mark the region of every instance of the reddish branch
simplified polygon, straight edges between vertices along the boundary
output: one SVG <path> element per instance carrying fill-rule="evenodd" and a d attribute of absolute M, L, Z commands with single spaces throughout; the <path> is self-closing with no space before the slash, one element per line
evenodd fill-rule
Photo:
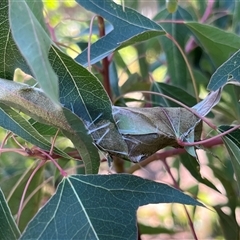
<path fill-rule="evenodd" d="M 34 147 L 30 149 L 29 148 L 21 149 L 23 148 L 18 149 L 10 148 L 4 148 L 0 149 L 0 153 L 9 152 L 16 152 L 24 156 L 28 156 L 36 158 L 43 160 L 49 160 L 49 156 L 51 156 L 51 158 L 56 159 L 61 158 L 61 156 L 55 153 L 50 154 L 50 152 L 48 151 L 41 150 L 36 147 Z M 145 163 L 141 166 L 145 165 L 154 160 L 160 159 L 164 159 L 172 156 L 182 154 L 186 152 L 184 148 L 175 148 L 173 149 L 165 150 L 161 152 L 158 152 L 154 154 L 147 159 L 142 162 L 138 163 L 140 164 Z M 212 137 L 211 141 L 207 141 L 206 143 L 202 144 L 203 148 L 210 148 L 223 144 L 223 142 L 220 136 L 217 136 L 213 138 Z M 77 160 L 81 160 L 81 158 L 79 154 L 76 150 L 66 153 L 73 158 Z"/>
<path fill-rule="evenodd" d="M 111 100 L 111 91 L 109 75 L 109 67 L 110 63 L 108 57 L 105 57 L 102 61 L 103 69 L 102 67 L 103 84 L 105 89 L 107 93 Z M 98 22 L 99 34 L 100 38 L 105 36 L 105 28 L 104 19 L 100 16 L 98 16 Z"/>
<path fill-rule="evenodd" d="M 160 160 L 168 158 L 173 156 L 182 154 L 186 152 L 184 148 L 174 148 L 176 149 L 163 150 L 165 151 L 158 152 L 152 155 L 145 160 L 139 163 L 134 165 L 130 168 L 129 168 L 127 172 L 130 173 L 132 173 L 141 168 L 156 160 Z M 221 137 L 217 137 L 217 138 L 203 144 L 203 148 L 210 148 L 223 144 Z"/>

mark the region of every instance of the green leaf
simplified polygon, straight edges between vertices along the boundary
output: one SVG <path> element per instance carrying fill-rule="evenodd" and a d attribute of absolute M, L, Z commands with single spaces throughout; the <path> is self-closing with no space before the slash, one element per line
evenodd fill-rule
<path fill-rule="evenodd" d="M 238 129 L 222 137 L 223 141 L 224 142 L 227 149 L 231 158 L 231 160 L 235 174 L 237 181 L 239 189 L 240 189 L 240 130 Z M 229 126 L 219 126 L 218 129 L 220 132 L 224 132 L 233 127 Z"/>
<path fill-rule="evenodd" d="M 0 238 L 3 240 L 7 240 L 18 239 L 20 236 L 20 232 L 16 224 L 8 206 L 5 198 L 1 189 L 0 190 Z"/>
<path fill-rule="evenodd" d="M 71 112 L 71 111 L 67 109 L 63 109 L 64 115 L 65 115 L 68 122 L 71 127 L 71 132 L 63 129 L 62 131 L 64 135 L 70 139 L 78 151 L 85 165 L 85 170 L 86 174 L 94 173 L 97 174 L 99 169 L 100 162 L 100 158 L 98 152 L 98 151 L 91 136 L 86 129 L 83 123 L 79 117 Z"/>
<path fill-rule="evenodd" d="M 3 0 L 1 1 L 0 2 L 0 30 L 1 34 L 0 55 L 0 78 L 4 78 L 10 80 L 14 79 L 13 78 L 14 72 L 16 68 L 20 68 L 21 69 L 25 72 L 31 75 L 31 71 L 25 60 L 21 54 L 13 39 L 12 34 L 10 30 L 8 15 L 9 9 L 9 5 L 8 0 Z"/>
<path fill-rule="evenodd" d="M 20 202 L 24 189 L 29 178 L 32 173 L 33 169 L 29 168 L 24 174 L 22 171 L 15 174 L 1 181 L 0 185 L 5 196 L 9 198 L 8 203 L 9 206 L 13 215 L 17 214 Z M 36 188 L 43 182 L 43 178 L 44 168 L 40 168 L 37 172 L 32 179 L 26 193 L 25 200 L 26 200 L 28 196 L 34 192 L 34 195 L 30 199 L 27 204 L 23 209 L 20 219 L 19 224 L 19 228 L 22 232 L 28 223 L 34 216 L 41 206 L 42 192 L 41 188 L 35 192 Z M 14 188 L 14 190 L 12 194 L 11 197 L 8 196 Z"/>
<path fill-rule="evenodd" d="M 121 93 L 124 94 L 128 93 L 132 91 L 144 91 L 149 90 L 149 82 L 145 81 L 143 81 L 142 76 L 141 76 L 137 73 L 133 73 L 135 74 L 130 74 L 130 76 L 128 78 L 121 87 Z"/>
<path fill-rule="evenodd" d="M 233 16 L 233 20 L 231 21 L 233 21 L 232 26 L 234 32 L 238 34 L 239 33 L 239 29 L 240 15 L 240 2 L 238 1 L 236 2 L 235 3 L 234 12 Z"/>
<path fill-rule="evenodd" d="M 52 64 L 53 68 L 59 77 L 60 97 L 60 101 L 62 105 L 80 117 L 89 129 L 93 132 L 95 141 L 98 142 L 102 149 L 106 150 L 110 149 L 116 152 L 127 152 L 127 147 L 116 127 L 112 114 L 112 104 L 107 94 L 99 80 L 92 74 L 68 56 L 55 47 L 52 46 L 49 57 Z M 105 128 L 101 127 L 106 124 Z"/>
<path fill-rule="evenodd" d="M 209 166 L 213 172 L 214 176 L 219 179 L 221 183 L 225 189 L 226 193 L 226 195 L 228 198 L 228 204 L 233 214 L 238 205 L 238 196 L 239 192 L 237 188 L 237 183 L 234 178 L 234 172 L 231 161 L 228 160 L 230 159 L 226 159 L 223 164 L 218 167 L 214 166 L 214 163 L 209 165 Z M 224 173 L 224 174 L 221 173 L 225 172 Z M 222 158 L 221 161 L 223 160 Z"/>
<path fill-rule="evenodd" d="M 56 193 L 29 224 L 22 235 L 21 239 L 37 238 L 48 239 L 70 239 L 74 238 L 79 239 L 137 239 L 136 212 L 138 207 L 144 205 L 151 203 L 177 203 L 203 206 L 202 204 L 179 191 L 167 185 L 140 178 L 136 176 L 124 174 L 115 174 L 113 175 L 74 175 L 64 179 L 59 186 Z"/>
<path fill-rule="evenodd" d="M 219 192 L 215 185 L 206 178 L 202 177 L 200 171 L 200 165 L 198 161 L 195 158 L 188 154 L 185 153 L 180 156 L 180 160 L 181 162 L 184 166 L 196 180 L 200 183 L 204 184 L 209 187 Z"/>
<path fill-rule="evenodd" d="M 126 73 L 129 77 L 131 74 L 131 72 L 128 67 L 123 58 L 119 52 L 120 51 L 116 51 L 113 56 L 113 62 L 117 63 L 116 64 L 116 65 L 125 70 Z"/>
<path fill-rule="evenodd" d="M 212 91 L 215 91 L 220 88 L 225 86 L 228 82 L 240 82 L 240 76 L 239 72 L 240 66 L 240 51 L 237 51 L 236 53 L 231 56 L 228 60 L 217 69 L 211 77 L 210 81 L 207 88 Z"/>
<path fill-rule="evenodd" d="M 111 0 L 100 1 L 96 0 L 91 0 L 87 1 L 83 0 L 76 0 L 81 6 L 94 13 L 101 16 L 112 24 L 114 29 L 110 33 L 103 37 L 98 40 L 98 41 L 91 45 L 91 53 L 90 57 L 92 65 L 107 56 L 115 50 L 139 42 L 144 41 L 148 39 L 165 33 L 163 29 L 159 25 L 147 18 L 142 15 L 136 11 L 127 7 L 123 8 L 123 7 L 115 3 Z M 87 49 L 86 49 L 75 59 L 79 63 L 86 66 L 88 62 Z"/>
<path fill-rule="evenodd" d="M 50 38 L 40 24 L 38 20 L 31 10 L 28 4 L 23 0 L 17 1 L 11 0 L 9 3 L 9 15 L 11 30 L 15 41 L 20 51 L 26 60 L 31 69 L 34 76 L 40 85 L 43 90 L 51 100 L 57 103 L 59 102 L 58 79 L 49 62 L 48 57 L 49 50 L 52 42 Z M 43 5 L 41 1 L 38 1 L 33 3 L 29 2 L 31 4 L 37 5 L 38 8 L 42 9 Z"/>
<path fill-rule="evenodd" d="M 40 89 L 31 87 L 25 84 L 23 84 L 12 81 L 0 79 L 1 86 L 0 91 L 0 102 L 7 104 L 10 106 L 15 108 L 30 116 L 34 119 L 42 123 L 58 128 L 75 144 L 77 149 L 82 151 L 79 152 L 85 164 L 86 169 L 86 173 L 97 173 L 97 168 L 95 163 L 100 164 L 99 156 L 90 133 L 87 130 L 82 120 L 68 109 L 60 107 L 59 105 L 53 103 Z M 36 130 L 27 122 L 28 126 L 30 126 L 36 133 Z M 3 122 L 4 125 L 8 123 Z M 94 164 L 90 162 L 93 160 Z M 103 128 L 99 130 L 104 130 Z M 113 131 L 114 134 L 114 128 Z"/>
<path fill-rule="evenodd" d="M 185 61 L 182 56 L 179 50 L 173 41 L 166 37 L 162 37 L 159 39 L 167 58 L 167 63 L 168 71 L 169 77 L 170 75 L 171 82 L 178 86 L 180 86 L 187 89 L 187 85 L 188 81 L 186 81 L 187 75 L 187 69 Z M 185 25 L 181 24 L 170 23 L 166 23 L 162 22 L 161 25 L 167 33 L 171 35 L 178 43 L 183 50 L 185 45 L 188 38 L 189 33 L 189 29 Z M 173 14 L 169 13 L 166 8 L 156 16 L 153 20 L 166 20 L 170 21 L 179 20 L 186 20 L 191 21 L 192 19 L 191 15 L 184 9 L 179 6 L 176 12 Z"/>
<path fill-rule="evenodd" d="M 182 88 L 171 85 L 165 83 L 153 82 L 151 87 L 151 91 L 159 93 L 162 93 L 173 98 L 174 99 L 179 101 L 183 103 L 188 106 L 192 106 L 196 104 L 197 102 L 195 97 L 194 97 L 184 90 Z M 176 103 L 160 96 L 155 95 L 153 94 L 152 96 L 152 100 L 154 104 L 154 106 L 158 106 L 160 105 L 166 107 L 178 107 L 180 106 Z"/>
<path fill-rule="evenodd" d="M 9 107 L 3 104 L 0 104 L 0 126 L 6 129 L 11 131 L 25 140 L 40 148 L 44 150 L 50 150 L 51 148 L 51 143 L 47 140 L 34 128 L 32 126 L 29 122 L 18 113 Z M 54 153 L 66 158 L 70 158 L 68 155 L 55 147 L 54 149 Z"/>
<path fill-rule="evenodd" d="M 29 123 L 43 136 L 55 136 L 55 135 L 57 132 L 57 128 L 44 124 L 38 122 L 33 119 L 29 119 Z M 58 136 L 61 136 L 61 134 L 59 131 Z"/>
<path fill-rule="evenodd" d="M 216 206 L 214 208 L 218 214 L 220 221 L 221 228 L 223 232 L 225 239 L 228 240 L 239 239 L 240 236 L 239 231 L 239 227 L 233 212 L 231 215 L 228 215 L 222 211 L 220 207 Z"/>
<path fill-rule="evenodd" d="M 109 77 L 111 88 L 112 93 L 113 95 L 113 99 L 114 99 L 120 96 L 121 95 L 118 83 L 119 79 L 117 71 L 117 68 L 115 62 L 112 61 L 110 65 L 109 66 Z"/>
<path fill-rule="evenodd" d="M 212 26 L 194 22 L 188 22 L 184 23 L 189 27 L 196 36 L 201 44 L 205 49 L 210 57 L 212 58 L 216 65 L 217 66 L 221 65 L 224 62 L 229 58 L 231 54 L 237 51 L 240 47 L 240 37 L 233 33 L 227 32 L 225 31 Z"/>
<path fill-rule="evenodd" d="M 49 36 L 48 28 L 47 27 L 45 18 L 43 14 L 43 4 L 41 2 L 43 1 L 33 0 L 25 0 L 26 4 L 27 2 L 28 7 L 31 11 L 33 15 L 34 15 L 38 22 L 41 26 L 46 32 Z"/>
<path fill-rule="evenodd" d="M 162 227 L 161 226 L 155 227 L 148 226 L 140 223 L 138 223 L 138 225 L 139 231 L 141 235 L 144 234 L 152 234 L 150 235 L 156 234 L 160 234 L 164 233 L 169 234 L 176 234 L 177 232 L 178 231 L 174 231 L 174 230 Z"/>
<path fill-rule="evenodd" d="M 0 102 L 5 104 L 18 110 L 30 116 L 37 121 L 46 124 L 54 126 L 58 128 L 68 130 L 66 131 L 71 131 L 71 126 L 69 126 L 66 119 L 64 115 L 61 107 L 50 100 L 41 89 L 32 87 L 26 84 L 16 82 L 3 79 L 0 79 L 1 88 L 0 89 Z"/>
<path fill-rule="evenodd" d="M 54 70 L 59 77 L 60 99 L 61 104 L 73 112 L 85 121 L 91 122 L 95 121 L 97 122 L 102 120 L 102 119 L 106 120 L 113 121 L 111 106 L 112 106 L 109 98 L 107 94 L 99 80 L 92 74 L 88 70 L 77 63 L 71 58 L 62 52 L 56 47 L 52 46 L 49 54 L 49 58 Z"/>
<path fill-rule="evenodd" d="M 147 59 L 147 58 L 140 56 L 145 56 L 146 52 L 146 49 L 148 49 L 146 42 L 147 41 L 143 42 L 142 42 L 135 45 L 135 49 L 137 50 L 138 61 L 140 73 L 142 80 L 143 81 L 145 82 L 149 80 L 149 65 Z M 151 47 L 151 43 L 150 39 L 148 42 L 150 42 L 149 44 Z"/>

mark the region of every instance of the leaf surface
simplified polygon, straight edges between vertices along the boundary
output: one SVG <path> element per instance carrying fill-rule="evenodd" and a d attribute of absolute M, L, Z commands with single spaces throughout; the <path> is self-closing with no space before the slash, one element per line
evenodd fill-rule
<path fill-rule="evenodd" d="M 238 185 L 238 186 L 240 190 L 240 130 L 238 129 L 222 137 L 223 140 L 231 158 L 232 165 L 234 170 Z M 231 128 L 231 126 L 219 126 L 218 129 L 221 132 L 223 132 Z"/>
<path fill-rule="evenodd" d="M 42 135 L 45 136 L 55 136 L 55 135 L 57 132 L 57 128 L 48 126 L 49 125 L 43 124 L 38 122 L 33 119 L 29 119 L 29 123 Z M 59 131 L 58 136 L 62 135 L 61 134 Z"/>
<path fill-rule="evenodd" d="M 187 92 L 181 88 L 176 86 L 158 82 L 153 82 L 151 86 L 151 91 L 159 93 L 162 93 L 175 99 L 183 103 L 188 106 L 192 106 L 196 104 L 196 98 L 191 95 Z M 164 107 L 178 107 L 180 106 L 176 103 L 160 96 L 158 96 L 154 94 L 152 94 L 152 97 L 151 97 L 155 107 L 160 105 Z"/>
<path fill-rule="evenodd" d="M 159 25 L 147 18 L 142 15 L 136 11 L 127 7 L 124 8 L 110 0 L 103 1 L 93 0 L 86 1 L 84 0 L 77 0 L 78 3 L 89 11 L 101 16 L 108 21 L 113 25 L 113 30 L 105 36 L 99 39 L 98 41 L 91 45 L 91 53 L 90 57 L 91 61 L 91 65 L 99 61 L 110 54 L 115 50 L 120 48 L 124 46 L 130 45 L 165 33 L 163 29 Z M 86 66 L 88 62 L 87 53 L 87 48 L 75 59 L 79 63 Z"/>
<path fill-rule="evenodd" d="M 179 231 L 176 231 L 172 229 L 167 229 L 169 228 L 159 226 L 155 227 L 150 226 L 139 223 L 138 224 L 139 231 L 141 235 L 144 234 L 148 234 L 153 235 L 158 234 L 162 234 L 164 233 L 169 235 L 174 234 L 175 234 Z"/>
<path fill-rule="evenodd" d="M 217 206 L 213 208 L 216 210 L 216 211 L 219 217 L 221 229 L 222 229 L 225 239 L 230 239 L 228 240 L 235 239 L 239 239 L 239 228 L 238 224 L 236 220 L 236 216 L 233 214 L 231 214 L 229 215 L 222 211 L 221 207 Z"/>
<path fill-rule="evenodd" d="M 218 67 L 220 65 L 228 59 L 232 53 L 236 52 L 240 47 L 240 37 L 233 33 L 227 32 L 218 28 L 208 25 L 195 22 L 188 22 L 186 23 L 185 23 L 192 31 L 195 34 L 198 39 L 200 43 L 206 50 L 209 55 L 213 60 L 214 61 L 216 66 Z"/>
<path fill-rule="evenodd" d="M 132 175 L 122 174 L 116 174 L 112 175 L 74 175 L 63 180 L 59 186 L 56 193 L 29 224 L 20 239 L 36 238 L 49 239 L 70 239 L 74 238 L 79 239 L 137 239 L 136 211 L 139 206 L 145 205 L 151 203 L 177 203 L 204 206 L 190 197 L 175 189 L 167 185 L 143 179 Z"/>
<path fill-rule="evenodd" d="M 60 99 L 61 104 L 73 112 L 85 121 L 91 122 L 95 121 L 96 122 L 102 119 L 106 119 L 110 121 L 112 119 L 111 103 L 109 98 L 107 94 L 99 80 L 92 74 L 88 70 L 77 63 L 71 58 L 62 52 L 56 47 L 52 46 L 50 51 L 49 58 L 51 64 L 56 73 L 59 77 Z"/>
<path fill-rule="evenodd" d="M 11 80 L 13 79 L 14 72 L 16 68 L 20 68 L 25 72 L 31 75 L 31 71 L 25 60 L 21 54 L 16 44 L 13 39 L 12 34 L 10 30 L 8 14 L 9 12 L 9 5 L 8 0 L 3 0 L 1 1 L 0 2 L 0 27 L 1 35 L 0 40 L 1 38 L 0 45 L 0 78 Z"/>
<path fill-rule="evenodd" d="M 81 118 L 93 134 L 94 140 L 99 143 L 99 144 L 103 150 L 111 149 L 117 152 L 127 152 L 127 147 L 116 127 L 116 125 L 112 115 L 112 105 L 107 94 L 99 80 L 92 74 L 68 56 L 55 47 L 53 46 L 51 49 L 49 57 L 54 70 L 59 75 L 60 100 L 61 104 Z"/>
<path fill-rule="evenodd" d="M 188 154 L 184 153 L 185 154 L 180 155 L 181 162 L 188 170 L 191 175 L 200 183 L 204 184 L 209 187 L 219 192 L 215 185 L 206 178 L 201 175 L 200 170 L 200 165 L 198 161 L 195 158 Z"/>
<path fill-rule="evenodd" d="M 8 204 L 12 214 L 16 216 L 24 189 L 28 180 L 31 175 L 33 170 L 32 168 L 28 168 L 26 172 L 19 171 L 12 175 L 7 177 L 2 181 L 0 183 L 1 188 L 5 195 L 8 199 Z M 42 203 L 41 200 L 43 196 L 43 192 L 41 188 L 35 191 L 43 181 L 44 177 L 44 167 L 43 167 L 37 171 L 30 183 L 27 190 L 25 201 L 30 194 L 34 193 L 29 200 L 23 209 L 21 215 L 18 227 L 19 227 L 20 231 L 22 232 L 30 220 L 32 219 L 39 209 Z"/>
<path fill-rule="evenodd" d="M 100 158 L 98 152 L 98 150 L 94 144 L 94 142 L 91 136 L 87 131 L 80 118 L 67 109 L 63 109 L 64 114 L 66 117 L 68 122 L 71 127 L 71 131 L 62 130 L 63 134 L 70 139 L 78 151 L 85 165 L 85 170 L 86 174 L 91 173 L 98 173 L 98 171 L 100 163 Z"/>
<path fill-rule="evenodd" d="M 193 106 L 192 109 L 194 109 L 198 114 L 202 116 L 206 116 L 211 110 L 215 105 L 217 105 L 220 100 L 221 96 L 222 88 L 219 89 L 215 91 L 210 92 L 203 100 Z"/>
<path fill-rule="evenodd" d="M 48 59 L 48 55 L 51 44 L 51 39 L 43 28 L 34 14 L 28 4 L 32 4 L 36 5 L 40 9 L 44 8 L 41 0 L 33 3 L 30 2 L 27 4 L 26 0 L 14 1 L 11 0 L 9 3 L 10 10 L 9 11 L 9 17 L 12 34 L 15 41 L 20 51 L 26 60 L 28 64 L 31 69 L 34 76 L 40 85 L 43 90 L 51 100 L 58 104 L 59 100 L 58 81 L 57 76 L 53 70 Z"/>
<path fill-rule="evenodd" d="M 79 153 L 83 160 L 85 164 L 86 169 L 86 173 L 97 173 L 98 171 L 97 167 L 100 161 L 97 149 L 96 148 L 93 143 L 94 141 L 91 136 L 88 132 L 82 120 L 68 109 L 60 107 L 60 106 L 52 102 L 40 89 L 31 87 L 28 85 L 2 79 L 0 79 L 1 86 L 0 91 L 0 102 L 19 110 L 26 114 L 30 116 L 37 121 L 58 128 L 67 135 L 68 138 L 73 141 L 79 151 Z M 32 127 L 32 130 L 36 131 L 28 122 L 28 127 Z M 27 133 L 23 126 L 24 133 Z"/>
<path fill-rule="evenodd" d="M 240 80 L 240 76 L 239 72 L 240 68 L 240 51 L 238 51 L 235 53 L 225 62 L 217 69 L 211 77 L 210 81 L 207 88 L 212 91 L 215 91 L 222 87 L 223 87 L 229 82 L 233 82 L 231 83 L 238 82 L 239 84 Z"/>
<path fill-rule="evenodd" d="M 2 240 L 6 240 L 17 239 L 20 237 L 20 232 L 15 222 L 10 210 L 8 206 L 5 198 L 3 193 L 1 189 L 0 190 L 0 237 Z"/>
<path fill-rule="evenodd" d="M 187 87 L 187 80 L 186 82 L 187 74 L 187 69 L 186 64 L 179 50 L 173 41 L 167 37 L 163 36 L 159 40 L 166 56 L 167 60 L 168 75 L 169 75 L 172 83 L 177 86 L 180 86 L 186 89 Z M 164 20 L 170 21 L 181 20 L 192 21 L 192 16 L 184 9 L 179 6 L 176 12 L 173 14 L 169 13 L 166 8 L 153 19 L 157 20 L 162 21 L 161 25 L 167 33 L 171 35 L 178 43 L 181 48 L 184 49 L 185 44 L 187 40 L 189 34 L 189 30 L 186 26 L 182 24 L 168 23 L 164 23 Z"/>
<path fill-rule="evenodd" d="M 44 150 L 50 150 L 51 148 L 51 143 L 46 139 L 34 128 L 32 126 L 29 122 L 18 113 L 9 107 L 3 104 L 0 104 L 0 126 L 8 130 L 9 130 L 22 138 L 27 141 L 40 148 Z M 54 149 L 54 153 L 66 158 L 70 158 L 67 154 L 60 150 L 55 147 Z"/>

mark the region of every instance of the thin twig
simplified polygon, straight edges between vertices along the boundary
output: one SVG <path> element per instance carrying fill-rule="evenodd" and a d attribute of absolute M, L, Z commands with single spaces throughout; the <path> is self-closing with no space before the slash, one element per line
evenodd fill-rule
<path fill-rule="evenodd" d="M 198 94 L 198 92 L 195 78 L 193 73 L 189 62 L 184 52 L 181 47 L 173 36 L 167 33 L 166 32 L 166 37 L 173 41 L 174 44 L 176 45 L 180 52 L 185 62 L 188 69 L 189 73 L 190 74 L 194 89 L 195 95 L 197 102 L 201 101 L 200 100 Z"/>
<path fill-rule="evenodd" d="M 127 171 L 128 173 L 132 173 L 146 166 L 150 163 L 157 160 L 162 159 L 166 159 L 167 157 L 171 157 L 173 156 L 182 154 L 186 152 L 187 151 L 183 148 L 176 148 L 174 149 L 164 150 L 160 152 L 158 152 L 152 155 L 146 159 L 142 161 L 137 164 L 135 164 L 128 169 Z M 213 140 L 205 143 L 203 145 L 204 148 L 210 148 L 214 147 L 218 145 L 222 145 L 223 143 L 221 137 L 219 137 Z"/>
<path fill-rule="evenodd" d="M 193 108 L 189 107 L 183 103 L 171 97 L 164 94 L 150 91 L 132 91 L 131 93 L 135 92 L 139 92 L 147 94 L 152 94 L 161 96 L 170 100 L 176 103 L 189 111 L 195 115 L 208 125 L 213 129 L 216 130 L 217 128 L 216 126 L 207 120 L 207 118 L 202 116 L 196 112 Z"/>
<path fill-rule="evenodd" d="M 9 193 L 6 200 L 7 200 L 8 203 L 11 198 L 16 189 L 17 189 L 22 181 L 28 173 L 35 163 L 35 162 L 29 167 L 28 167 L 18 180 Z"/>
<path fill-rule="evenodd" d="M 166 170 L 172 179 L 174 187 L 182 191 L 179 186 L 177 182 L 171 172 L 171 170 L 168 164 L 167 163 L 165 158 L 161 159 L 166 169 Z M 188 211 L 185 205 L 183 205 L 184 207 L 185 212 L 187 216 L 190 228 L 195 240 L 198 240 L 194 227 L 192 220 Z"/>
<path fill-rule="evenodd" d="M 58 134 L 60 129 L 58 128 L 56 133 L 52 141 L 51 150 L 50 148 L 49 155 L 51 155 L 53 154 L 54 147 L 56 140 Z"/>
<path fill-rule="evenodd" d="M 12 134 L 13 133 L 9 131 L 4 138 L 0 146 L 0 150 L 3 148 L 6 143 L 7 139 L 9 139 Z M 0 154 L 1 154 L 1 153 L 0 152 Z"/>
<path fill-rule="evenodd" d="M 23 210 L 27 204 L 36 193 L 47 183 L 54 178 L 53 177 L 52 175 L 51 177 L 50 177 L 44 181 L 34 189 L 31 193 L 32 194 L 27 195 L 29 196 L 27 197 L 22 205 L 22 212 Z"/>
<path fill-rule="evenodd" d="M 4 149 L 0 149 L 0 154 L 3 153 L 10 152 L 14 152 L 19 154 L 23 156 L 29 156 L 29 154 L 24 150 L 26 149 L 12 148 L 2 148 Z"/>
<path fill-rule="evenodd" d="M 177 139 L 178 144 L 181 146 L 191 146 L 202 145 L 212 141 L 220 137 L 222 137 L 240 128 L 240 125 L 236 125 L 236 126 L 224 132 L 219 134 L 216 136 L 206 139 L 199 141 L 194 142 L 192 143 L 184 142 L 179 139 Z"/>
<path fill-rule="evenodd" d="M 20 148 L 24 149 L 26 148 L 19 143 L 14 135 L 12 135 L 12 138 L 15 142 Z"/>
<path fill-rule="evenodd" d="M 54 165 L 58 168 L 60 172 L 63 177 L 67 177 L 68 174 L 61 168 L 54 158 L 52 158 L 49 154 L 42 150 L 38 148 L 38 151 L 41 153 L 54 163 Z"/>
<path fill-rule="evenodd" d="M 38 166 L 37 164 L 37 166 L 33 171 L 28 180 L 24 188 L 24 189 L 21 199 L 17 215 L 17 219 L 16 221 L 18 226 L 19 224 L 19 222 L 22 210 L 23 203 L 26 193 L 31 181 L 38 170 L 44 165 L 46 161 L 42 160 Z"/>
<path fill-rule="evenodd" d="M 54 178 L 53 177 L 52 175 L 51 177 L 50 177 L 44 181 L 33 190 L 28 196 L 25 200 L 22 206 L 22 210 L 24 209 L 27 204 L 36 193 L 47 183 Z M 66 170 L 67 172 L 71 172 L 74 168 L 75 169 L 79 168 L 84 167 L 84 164 L 77 166 L 75 166 Z"/>

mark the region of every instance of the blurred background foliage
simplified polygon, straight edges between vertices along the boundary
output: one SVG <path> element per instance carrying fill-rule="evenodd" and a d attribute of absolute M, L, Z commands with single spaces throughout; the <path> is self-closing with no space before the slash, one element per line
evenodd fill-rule
<path fill-rule="evenodd" d="M 175 186 L 197 198 L 207 205 L 208 209 L 201 208 L 187 207 L 199 239 L 234 239 L 239 233 L 240 218 L 239 195 L 229 155 L 222 144 L 208 149 L 198 151 L 200 170 L 203 179 L 207 179 L 216 187 L 218 191 L 198 181 L 192 172 L 190 173 L 192 158 L 184 154 L 169 157 L 160 161 L 156 159 L 150 160 L 143 164 L 133 164 L 116 159 L 112 171 L 132 173 L 152 180 L 165 182 Z M 196 102 L 195 93 L 192 80 L 183 57 L 172 41 L 164 37 L 156 37 L 146 41 L 120 49 L 110 56 L 109 72 L 111 87 L 111 98 L 114 104 L 122 106 L 169 106 L 171 103 L 159 97 L 128 92 L 150 90 L 165 93 L 192 107 Z M 115 2 L 137 10 L 144 15 L 160 24 L 167 32 L 173 36 L 184 51 L 193 72 L 200 98 L 204 98 L 207 94 L 206 88 L 212 74 L 226 59 L 222 60 L 221 49 L 218 49 L 219 61 L 214 61 L 199 39 L 180 21 L 194 21 L 203 23 L 240 35 L 240 5 L 238 1 L 227 0 L 211 1 L 177 1 L 177 12 L 169 13 L 165 0 L 140 1 L 125 0 Z M 92 28 L 92 35 L 89 39 L 90 24 L 93 14 L 80 7 L 75 1 L 64 0 L 58 1 L 44 0 L 44 14 L 49 31 L 53 40 L 61 49 L 74 58 L 91 43 L 99 39 L 98 24 L 95 19 Z M 187 216 L 183 206 L 172 204 L 160 204 L 141 207 L 138 212 L 139 229 L 143 239 L 191 239 L 192 237 Z M 23 188 L 31 170 L 38 160 L 25 157 L 11 151 L 14 148 L 20 148 L 14 140 L 10 138 L 5 147 L 10 152 L 1 154 L 0 169 L 0 186 L 8 197 L 9 204 L 13 214 L 16 214 Z M 34 194 L 23 212 L 20 229 L 23 229 L 42 204 L 51 196 L 60 180 L 59 175 L 52 164 L 48 163 L 42 171 L 32 181 L 27 195 Z M 210 114 L 215 125 L 238 123 L 240 111 L 238 102 L 239 96 L 239 88 L 235 86 L 227 86 L 224 90 L 221 101 Z M 83 166 L 81 161 L 73 161 L 59 160 L 59 164 L 71 172 L 83 173 Z M 61 136 L 56 143 L 57 147 L 74 152 L 72 144 Z M 91 67 L 93 72 L 103 82 L 103 75 L 99 70 L 100 62 Z M 100 169 L 100 173 L 108 173 L 107 163 L 103 162 Z M 203 136 L 210 136 L 214 134 L 205 126 Z M 17 138 L 18 142 L 23 146 L 30 149 L 30 145 Z M 4 139 L 6 131 L 1 128 L 0 139 Z M 106 22 L 106 33 L 111 30 L 111 25 Z M 197 166 L 193 164 L 192 168 Z"/>

